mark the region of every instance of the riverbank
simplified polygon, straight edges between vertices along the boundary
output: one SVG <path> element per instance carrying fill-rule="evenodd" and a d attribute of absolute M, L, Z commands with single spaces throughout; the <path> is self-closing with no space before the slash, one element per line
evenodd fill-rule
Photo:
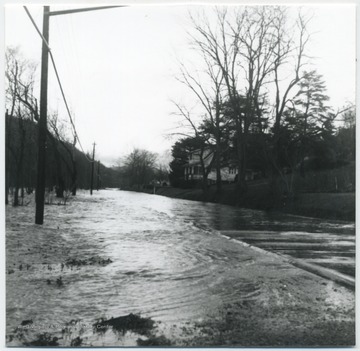
<path fill-rule="evenodd" d="M 344 220 L 355 221 L 355 192 L 339 193 L 335 192 L 321 193 L 298 193 L 292 201 L 286 201 L 286 199 L 280 204 L 274 201 L 269 192 L 269 186 L 264 180 L 260 180 L 249 183 L 248 191 L 239 205 L 240 207 L 270 211 L 278 211 L 298 215 L 339 220 Z M 216 186 L 210 187 L 206 197 L 201 189 L 184 189 L 169 187 L 156 187 L 156 194 L 173 198 L 177 198 L 189 200 L 218 203 L 235 206 L 237 204 L 235 184 L 224 184 L 222 188 L 222 193 L 220 197 L 216 194 Z M 150 193 L 154 193 L 154 190 L 144 190 L 144 192 Z"/>

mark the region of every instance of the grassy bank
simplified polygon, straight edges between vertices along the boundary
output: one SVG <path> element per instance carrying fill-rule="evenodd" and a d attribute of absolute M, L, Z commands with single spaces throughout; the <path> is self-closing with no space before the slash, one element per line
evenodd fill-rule
<path fill-rule="evenodd" d="M 271 196 L 269 185 L 263 179 L 255 182 L 249 183 L 248 191 L 242 198 L 240 204 L 236 198 L 236 189 L 234 184 L 223 185 L 221 197 L 217 195 L 215 186 L 210 187 L 206 196 L 201 189 L 183 189 L 168 187 L 161 187 L 156 189 L 156 194 L 169 197 L 200 201 L 211 202 L 257 209 L 269 211 L 280 211 L 298 215 L 323 218 L 355 221 L 355 192 L 341 193 L 298 193 L 292 201 L 284 200 L 281 204 Z"/>
<path fill-rule="evenodd" d="M 294 174 L 293 185 L 295 196 L 293 199 L 280 198 L 274 194 L 270 185 L 270 180 L 265 178 L 247 182 L 248 189 L 246 193 L 240 196 L 237 196 L 236 184 L 223 184 L 221 194 L 217 194 L 215 185 L 210 186 L 206 195 L 201 188 L 186 189 L 169 187 L 157 187 L 155 191 L 157 195 L 161 195 L 169 197 L 198 201 L 218 203 L 247 208 L 258 209 L 268 211 L 280 211 L 293 214 L 298 215 L 339 220 L 355 221 L 355 163 L 350 163 L 339 168 L 318 170 L 308 170 L 305 177 L 301 177 L 298 173 Z M 151 187 L 140 191 L 153 194 L 155 190 Z"/>

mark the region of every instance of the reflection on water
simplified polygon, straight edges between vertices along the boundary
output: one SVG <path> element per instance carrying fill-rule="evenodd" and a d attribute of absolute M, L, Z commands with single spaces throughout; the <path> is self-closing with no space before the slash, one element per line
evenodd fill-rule
<path fill-rule="evenodd" d="M 209 204 L 113 190 L 99 191 L 92 197 L 80 195 L 67 206 L 47 206 L 45 215 L 47 219 L 43 227 L 33 225 L 33 208 L 11 209 L 7 215 L 7 252 L 7 271 L 12 273 L 7 275 L 7 330 L 10 335 L 23 319 L 50 324 L 66 325 L 69 321 L 79 319 L 90 324 L 97 318 L 107 318 L 137 313 L 167 322 L 202 318 L 208 312 L 227 302 L 265 299 L 265 290 L 260 277 L 254 282 L 246 269 L 254 264 L 254 253 L 221 236 L 219 231 L 236 230 L 247 234 L 268 236 L 272 233 L 326 233 L 333 236 L 354 231 L 353 224 L 319 220 L 236 208 L 223 205 Z M 88 345 L 111 345 L 112 341 L 101 341 L 89 331 L 84 331 Z M 280 262 L 276 262 L 277 270 L 288 269 Z M 94 257 L 102 258 L 94 263 Z M 77 264 L 66 265 L 66 261 Z"/>

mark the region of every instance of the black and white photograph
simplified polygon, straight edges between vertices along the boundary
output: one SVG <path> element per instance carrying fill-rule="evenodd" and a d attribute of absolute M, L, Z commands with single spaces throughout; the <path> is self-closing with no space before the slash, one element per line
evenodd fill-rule
<path fill-rule="evenodd" d="M 4 296 L 4 347 L 11 348 L 203 348 L 263 348 L 354 347 L 356 343 L 355 323 L 356 41 L 356 7 L 354 3 L 234 3 L 216 2 L 145 3 L 95 2 L 4 3 L 3 100 L 3 212 Z"/>

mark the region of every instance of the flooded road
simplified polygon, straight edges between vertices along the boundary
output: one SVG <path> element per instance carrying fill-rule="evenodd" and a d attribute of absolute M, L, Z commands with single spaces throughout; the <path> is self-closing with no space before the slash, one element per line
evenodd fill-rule
<path fill-rule="evenodd" d="M 198 226 L 207 229 L 216 230 L 228 237 L 239 240 L 262 249 L 301 260 L 309 264 L 314 265 L 338 272 L 349 277 L 350 281 L 355 277 L 355 223 L 351 222 L 337 221 L 316 218 L 312 218 L 272 212 L 268 212 L 237 208 L 219 204 L 183 202 L 183 207 L 180 199 L 172 208 L 172 213 L 186 221 L 191 221 Z"/>
<path fill-rule="evenodd" d="M 187 340 L 189 326 L 200 325 L 208 319 L 225 318 L 227 323 L 235 305 L 242 309 L 241 319 L 246 317 L 246 310 L 254 316 L 268 313 L 271 318 L 272 309 L 282 306 L 288 315 L 299 315 L 313 299 L 319 306 L 301 323 L 315 323 L 318 317 L 330 324 L 331 318 L 324 319 L 325 310 L 330 317 L 337 307 L 336 321 L 352 324 L 353 294 L 345 288 L 337 287 L 333 282 L 320 280 L 315 287 L 313 275 L 303 272 L 275 255 L 267 255 L 246 247 L 239 241 L 227 239 L 235 238 L 270 251 L 280 252 L 320 264 L 326 264 L 347 274 L 353 274 L 354 224 L 319 220 L 235 208 L 223 205 L 200 203 L 145 194 L 113 190 L 103 190 L 92 195 L 80 194 L 66 206 L 46 206 L 44 226 L 33 225 L 34 210 L 31 206 L 7 209 L 6 223 L 7 227 L 7 332 L 8 346 L 28 345 L 37 336 L 43 338 L 56 335 L 58 346 L 71 346 L 76 339 L 83 346 L 107 346 L 136 345 L 139 335 L 107 333 L 100 336 L 93 327 L 97 320 L 133 314 L 139 314 L 157 321 L 157 331 L 169 340 Z M 198 337 L 197 342 L 187 341 L 191 345 L 206 345 L 210 336 L 198 336 L 205 331 L 202 325 L 202 333 L 192 330 L 191 338 Z M 253 342 L 247 333 L 244 340 L 213 341 L 214 345 L 219 343 L 245 345 Z M 70 326 L 81 322 L 84 326 L 79 332 L 63 332 Z M 300 306 L 298 302 L 310 292 L 311 299 Z M 270 341 L 264 336 L 264 345 L 277 344 L 274 340 Z M 33 329 L 18 328 L 27 324 L 32 325 Z M 280 318 L 278 323 L 287 323 Z"/>

